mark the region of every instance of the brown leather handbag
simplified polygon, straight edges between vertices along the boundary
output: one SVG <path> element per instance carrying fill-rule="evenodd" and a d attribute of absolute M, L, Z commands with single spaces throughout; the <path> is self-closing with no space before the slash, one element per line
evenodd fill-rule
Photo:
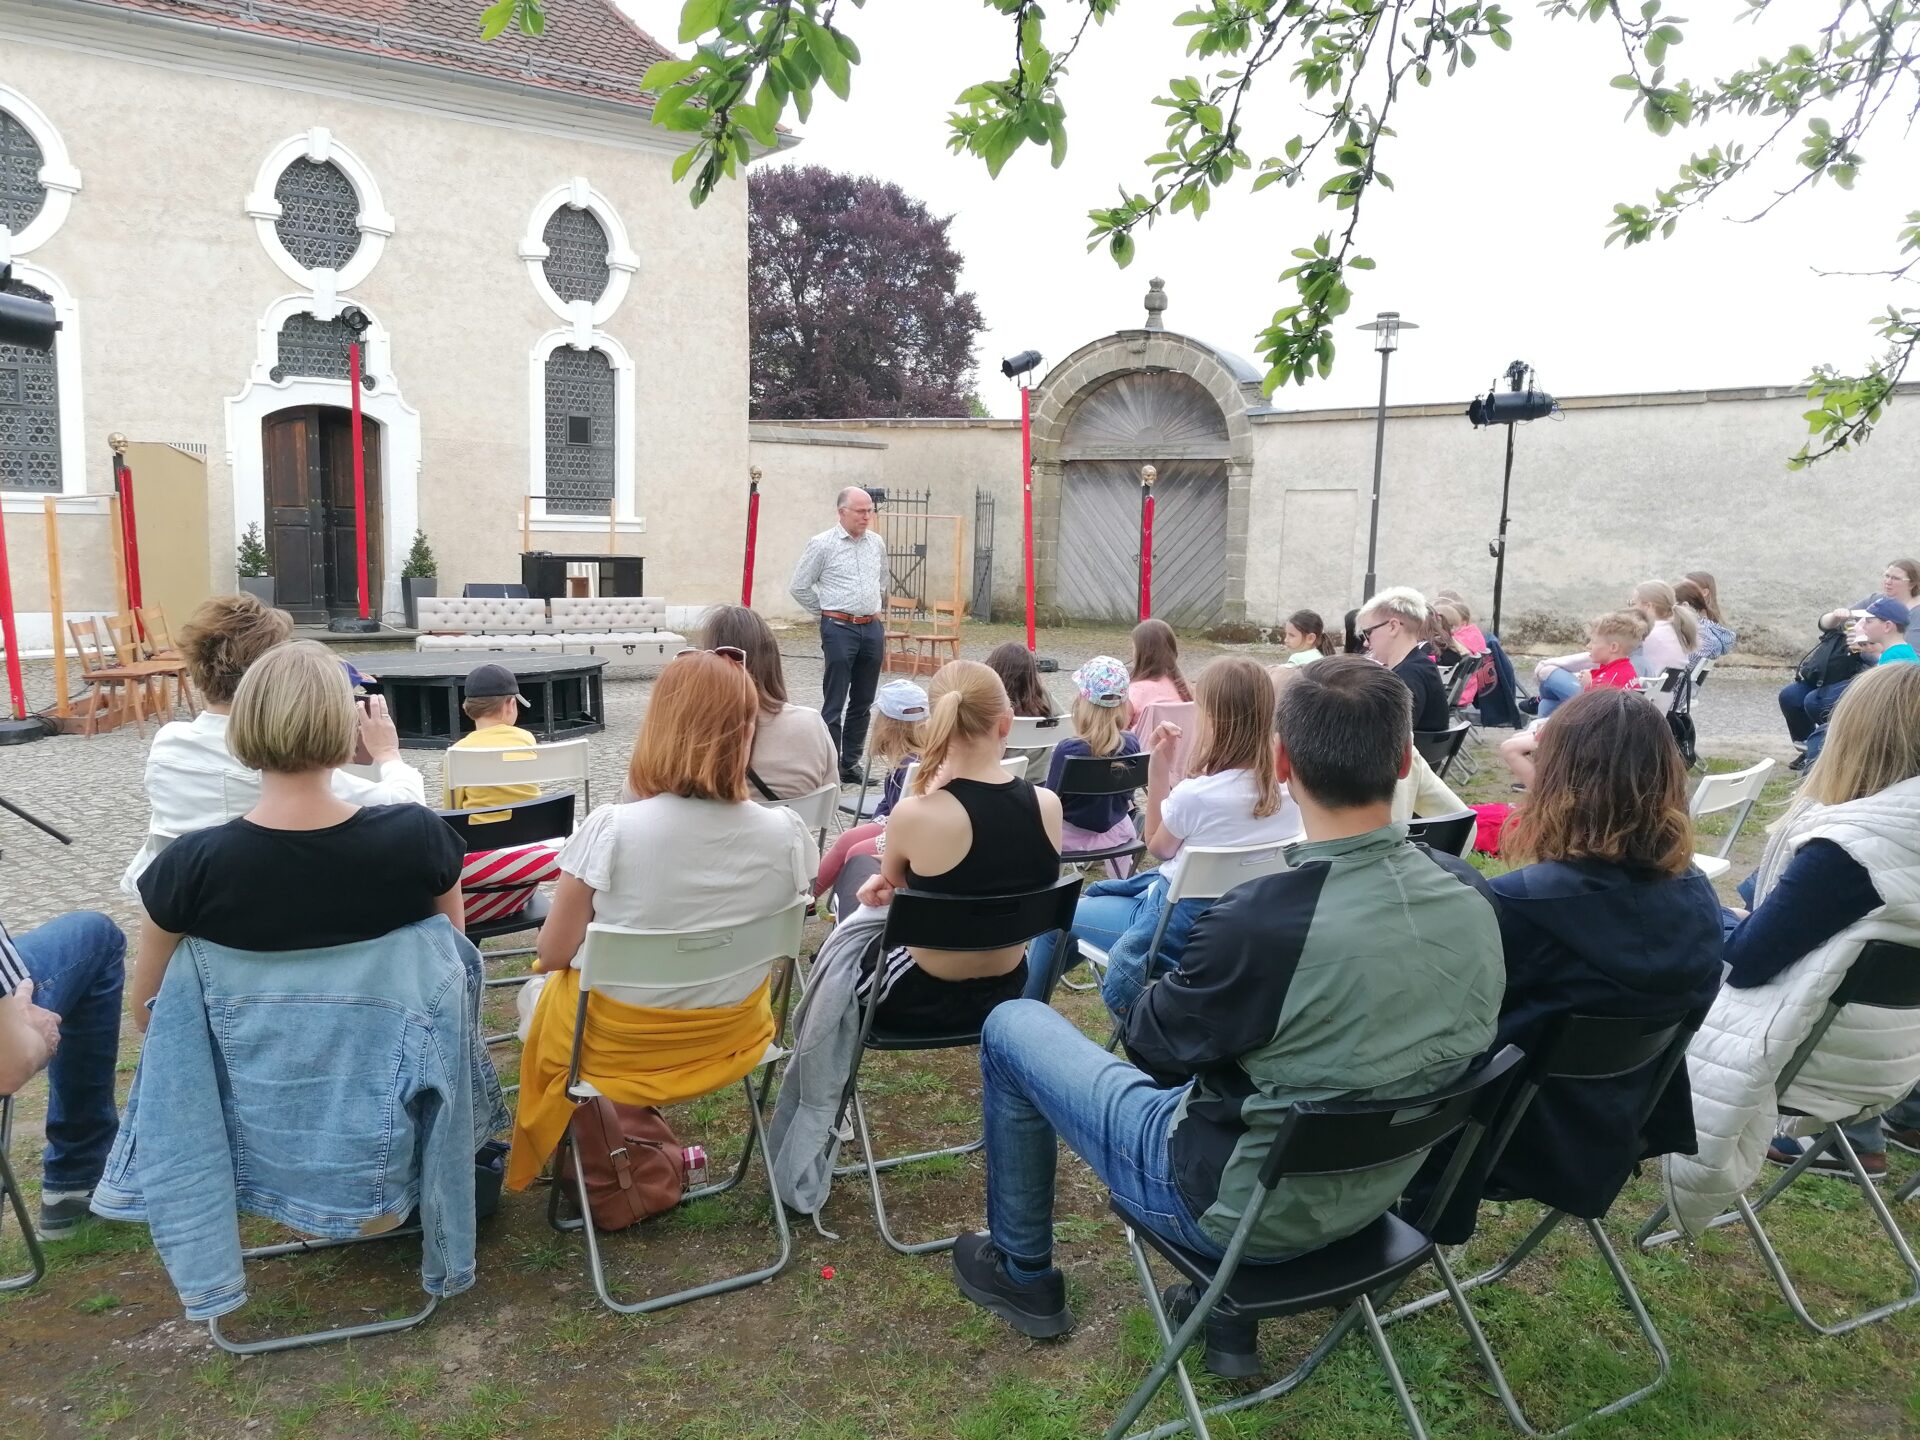
<path fill-rule="evenodd" d="M 618 1231 L 675 1207 L 685 1191 L 685 1174 L 681 1143 L 656 1107 L 619 1104 L 600 1095 L 577 1106 L 569 1122 L 570 1144 L 563 1148 L 562 1181 L 572 1188 L 576 1163 L 583 1169 L 593 1225 L 600 1231 Z M 577 1196 L 577 1189 L 569 1188 L 569 1197 Z"/>

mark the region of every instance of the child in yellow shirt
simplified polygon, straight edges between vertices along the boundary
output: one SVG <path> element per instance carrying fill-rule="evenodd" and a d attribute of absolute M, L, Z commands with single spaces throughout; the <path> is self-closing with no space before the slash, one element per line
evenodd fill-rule
<path fill-rule="evenodd" d="M 526 702 L 519 692 L 516 678 L 506 666 L 490 662 L 475 668 L 466 679 L 463 712 L 474 722 L 474 730 L 457 741 L 452 748 L 510 748 L 536 745 L 535 737 L 516 723 Z M 445 791 L 445 809 L 483 809 L 538 798 L 540 791 L 536 783 L 461 787 Z"/>

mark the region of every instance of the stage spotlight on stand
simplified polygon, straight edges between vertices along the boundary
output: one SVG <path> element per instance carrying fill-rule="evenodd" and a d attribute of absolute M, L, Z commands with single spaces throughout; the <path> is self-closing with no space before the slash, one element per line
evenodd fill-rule
<path fill-rule="evenodd" d="M 1036 350 L 1028 350 L 1003 359 L 1001 367 L 1004 378 L 1017 379 L 1037 368 L 1042 362 L 1042 354 Z"/>
<path fill-rule="evenodd" d="M 1509 497 L 1514 455 L 1514 425 L 1562 414 L 1554 397 L 1533 387 L 1533 368 L 1516 359 L 1503 373 L 1509 388 L 1502 393 L 1496 384 L 1484 395 L 1473 400 L 1466 413 L 1474 427 L 1507 426 L 1506 450 L 1498 533 L 1489 546 L 1489 554 L 1496 562 L 1492 607 L 1492 631 L 1497 634 L 1500 627 L 1509 512 Z"/>

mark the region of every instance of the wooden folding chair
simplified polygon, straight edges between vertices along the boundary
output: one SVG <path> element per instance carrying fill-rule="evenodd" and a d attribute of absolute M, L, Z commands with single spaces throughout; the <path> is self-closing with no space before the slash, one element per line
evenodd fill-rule
<path fill-rule="evenodd" d="M 172 636 L 162 606 L 140 606 L 136 611 L 141 631 L 146 639 L 149 659 L 179 658 L 182 653 L 177 643 Z"/>
<path fill-rule="evenodd" d="M 957 660 L 960 640 L 961 606 L 957 601 L 935 601 L 928 608 L 932 616 L 933 629 L 914 636 L 916 645 L 924 651 L 924 665 L 929 671 L 937 670 L 942 662 L 939 655 L 941 648 L 945 647 L 947 660 Z"/>
<path fill-rule="evenodd" d="M 105 717 L 111 730 L 131 717 L 145 722 L 146 712 L 142 697 L 151 680 L 151 672 L 119 665 L 109 658 L 97 619 L 68 620 L 68 628 L 78 654 L 82 680 L 91 688 L 85 704 L 85 734 L 91 736 L 97 733 L 100 720 Z"/>
<path fill-rule="evenodd" d="M 911 596 L 890 594 L 885 597 L 883 632 L 883 671 L 916 674 L 920 673 L 920 663 L 915 647 L 916 634 L 914 620 L 919 608 L 918 602 Z"/>

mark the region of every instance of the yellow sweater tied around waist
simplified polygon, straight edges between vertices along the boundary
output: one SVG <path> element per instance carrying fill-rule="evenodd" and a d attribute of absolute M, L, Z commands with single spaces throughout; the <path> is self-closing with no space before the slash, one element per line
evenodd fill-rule
<path fill-rule="evenodd" d="M 771 976 L 741 1003 L 728 1007 L 668 1009 L 629 1005 L 598 994 L 589 998 L 582 1042 L 580 1076 L 607 1098 L 621 1104 L 665 1106 L 703 1096 L 743 1079 L 759 1065 L 775 1032 L 769 997 Z M 568 969 L 550 973 L 535 1006 L 523 1053 L 518 1101 L 505 1182 L 508 1189 L 523 1190 L 535 1179 L 563 1137 L 576 1103 L 567 1093 L 568 1070 L 580 991 L 578 971 Z"/>

